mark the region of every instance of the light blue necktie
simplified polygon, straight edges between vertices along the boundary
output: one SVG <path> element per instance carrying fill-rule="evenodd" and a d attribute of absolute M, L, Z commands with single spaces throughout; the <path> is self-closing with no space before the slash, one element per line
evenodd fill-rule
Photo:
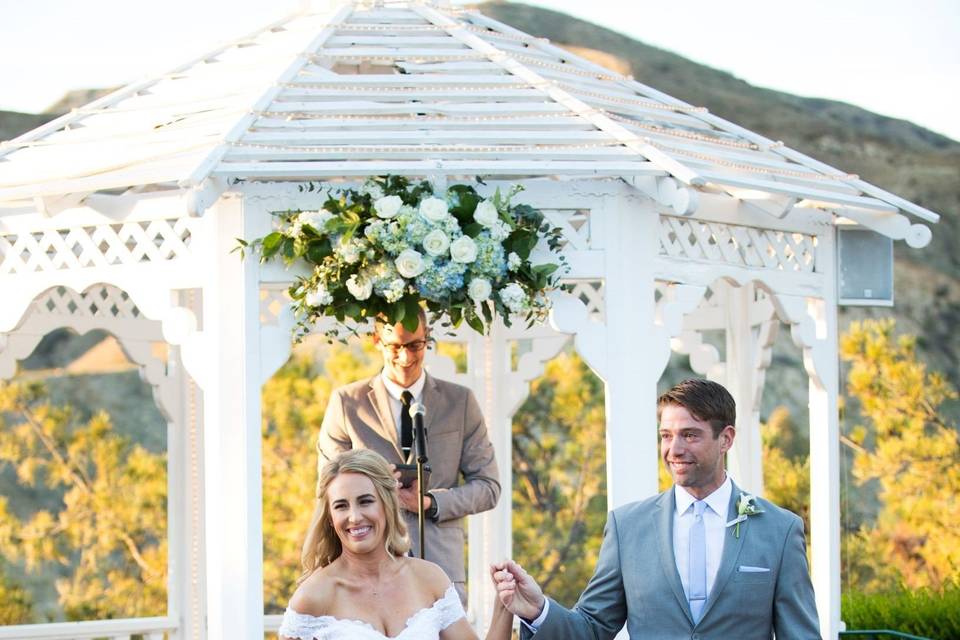
<path fill-rule="evenodd" d="M 703 500 L 693 502 L 694 510 L 694 522 L 690 528 L 689 539 L 689 566 L 688 597 L 691 613 L 695 624 L 699 622 L 702 610 L 707 598 L 706 551 L 706 538 L 703 514 L 707 505 Z"/>

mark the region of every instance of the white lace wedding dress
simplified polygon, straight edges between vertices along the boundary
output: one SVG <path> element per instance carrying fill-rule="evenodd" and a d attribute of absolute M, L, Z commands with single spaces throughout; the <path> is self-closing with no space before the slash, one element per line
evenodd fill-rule
<path fill-rule="evenodd" d="M 322 616 L 318 617 L 301 614 L 287 607 L 278 636 L 302 640 L 438 640 L 441 631 L 466 615 L 455 588 L 452 584 L 442 597 L 431 606 L 422 609 L 414 614 L 408 619 L 404 628 L 397 636 L 386 636 L 367 623 L 359 620 L 339 619 L 332 616 Z"/>

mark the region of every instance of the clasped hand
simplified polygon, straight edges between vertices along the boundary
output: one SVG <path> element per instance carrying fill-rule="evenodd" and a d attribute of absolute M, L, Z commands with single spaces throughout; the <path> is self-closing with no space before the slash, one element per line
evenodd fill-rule
<path fill-rule="evenodd" d="M 545 597 L 540 587 L 532 577 L 518 564 L 511 560 L 491 565 L 491 574 L 500 602 L 507 610 L 525 620 L 531 621 L 539 617 L 545 605 Z"/>

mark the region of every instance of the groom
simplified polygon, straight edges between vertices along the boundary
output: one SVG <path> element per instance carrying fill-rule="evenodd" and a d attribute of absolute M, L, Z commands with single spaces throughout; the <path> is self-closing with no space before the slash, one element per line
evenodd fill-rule
<path fill-rule="evenodd" d="M 596 570 L 573 611 L 545 597 L 537 583 L 512 560 L 494 567 L 500 600 L 524 621 L 521 638 L 606 640 L 614 637 L 626 622 L 630 637 L 638 640 L 721 639 L 820 639 L 818 620 L 806 559 L 802 519 L 760 498 L 747 499 L 724 471 L 724 456 L 734 441 L 735 403 L 723 386 L 704 380 L 685 380 L 657 399 L 661 455 L 676 484 L 657 496 L 620 507 L 609 514 Z"/>

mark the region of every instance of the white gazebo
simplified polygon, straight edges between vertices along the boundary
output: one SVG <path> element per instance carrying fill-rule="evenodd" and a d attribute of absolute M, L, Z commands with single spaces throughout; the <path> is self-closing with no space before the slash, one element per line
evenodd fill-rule
<path fill-rule="evenodd" d="M 169 615 L 160 618 L 0 628 L 0 639 L 123 637 L 262 640 L 264 633 L 261 542 L 260 389 L 289 355 L 292 318 L 284 297 L 293 273 L 232 254 L 236 239 L 269 233 L 272 211 L 319 206 L 305 182 L 338 186 L 386 173 L 424 177 L 439 187 L 483 176 L 486 190 L 522 182 L 523 198 L 564 229 L 573 294 L 556 294 L 551 327 L 496 329 L 489 338 L 462 332 L 469 358 L 466 374 L 434 354 L 431 371 L 471 386 L 483 405 L 500 462 L 505 496 L 496 510 L 470 519 L 470 576 L 482 576 L 487 562 L 510 554 L 510 422 L 531 381 L 568 339 L 606 383 L 608 497 L 611 508 L 657 492 L 656 389 L 672 350 L 687 354 L 695 371 L 727 384 L 741 408 L 731 472 L 742 486 L 762 493 L 759 406 L 777 326 L 788 324 L 809 378 L 813 576 L 825 639 L 841 630 L 837 322 L 837 239 L 839 227 L 862 227 L 918 248 L 928 244 L 937 215 L 834 168 L 473 11 L 413 0 L 406 2 L 341 3 L 326 12 L 293 15 L 152 79 L 133 84 L 0 146 L 0 377 L 10 377 L 43 335 L 58 327 L 111 331 L 143 370 L 169 423 Z M 470 592 L 470 614 L 479 626 L 486 620 L 493 592 L 480 582 Z M 723 359 L 702 335 L 717 329 L 727 336 Z M 512 367 L 511 344 L 530 339 L 531 349 Z"/>

